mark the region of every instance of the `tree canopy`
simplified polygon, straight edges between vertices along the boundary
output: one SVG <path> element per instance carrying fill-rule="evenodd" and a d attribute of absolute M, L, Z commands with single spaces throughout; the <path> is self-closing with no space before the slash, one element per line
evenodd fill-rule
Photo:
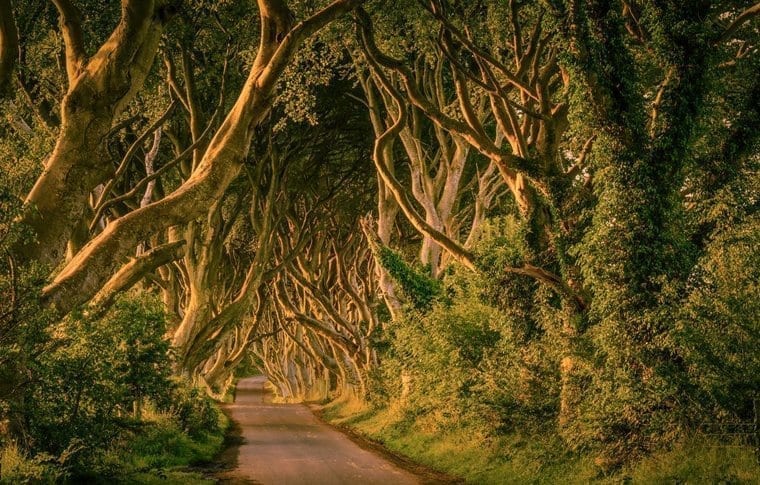
<path fill-rule="evenodd" d="M 0 436 L 23 437 L 30 449 L 44 449 L 39 439 L 61 414 L 84 420 L 134 404 L 133 413 L 175 373 L 220 398 L 243 368 L 266 372 L 282 398 L 298 400 L 351 394 L 376 406 L 393 405 L 443 424 L 465 420 L 493 435 L 517 429 L 557 436 L 569 453 L 591 453 L 602 471 L 613 470 L 686 436 L 704 423 L 757 420 L 760 277 L 760 137 L 760 5 L 749 1 L 587 0 L 501 1 L 207 0 L 0 0 L 0 423 Z M 73 381 L 82 385 L 59 402 L 48 398 Z M 78 431 L 65 429 L 54 452 L 61 452 Z M 74 368 L 96 360 L 92 379 Z M 121 352 L 97 357 L 100 347 L 118 346 Z"/>

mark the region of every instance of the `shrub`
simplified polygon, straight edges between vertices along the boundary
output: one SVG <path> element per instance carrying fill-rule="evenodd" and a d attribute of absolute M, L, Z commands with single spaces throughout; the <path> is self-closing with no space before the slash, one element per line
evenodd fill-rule
<path fill-rule="evenodd" d="M 32 451 L 59 455 L 76 443 L 76 452 L 71 458 L 71 466 L 75 469 L 86 468 L 131 420 L 139 420 L 144 396 L 160 402 L 168 400 L 170 364 L 167 354 L 168 347 L 164 340 L 165 318 L 158 303 L 148 295 L 140 297 L 123 297 L 102 318 L 94 319 L 81 316 L 67 319 L 51 328 L 52 341 L 50 350 L 40 356 L 34 367 L 36 381 L 29 389 L 26 412 L 30 428 Z"/>
<path fill-rule="evenodd" d="M 561 359 L 561 341 L 562 315 L 558 316 L 560 303 L 552 291 L 539 286 L 530 279 L 505 273 L 504 268 L 520 263 L 524 256 L 524 229 L 516 219 L 507 217 L 490 221 L 484 228 L 482 241 L 476 249 L 481 261 L 488 262 L 479 274 L 453 267 L 440 281 L 431 281 L 405 263 L 394 253 L 387 251 L 383 262 L 410 302 L 403 319 L 389 323 L 375 347 L 382 355 L 380 369 L 374 371 L 371 391 L 375 396 L 401 403 L 405 411 L 413 415 L 429 415 L 426 421 L 444 426 L 465 420 L 496 432 L 519 426 L 543 426 L 556 420 L 559 388 L 558 364 Z"/>
<path fill-rule="evenodd" d="M 205 432 L 214 433 L 220 431 L 223 421 L 219 409 L 210 397 L 206 395 L 203 391 L 181 378 L 177 378 L 172 382 L 169 404 L 166 408 L 171 415 L 175 417 L 181 428 L 191 436 L 196 437 Z"/>
<path fill-rule="evenodd" d="M 56 483 L 63 479 L 64 475 L 61 468 L 57 466 L 56 460 L 51 455 L 45 454 L 40 454 L 30 459 L 19 447 L 13 444 L 9 444 L 0 449 L 0 484 L 37 483 Z"/>

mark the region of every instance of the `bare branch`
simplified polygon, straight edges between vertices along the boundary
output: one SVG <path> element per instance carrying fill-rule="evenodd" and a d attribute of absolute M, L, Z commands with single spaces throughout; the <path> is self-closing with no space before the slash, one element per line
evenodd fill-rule
<path fill-rule="evenodd" d="M 178 103 L 175 99 L 158 119 L 156 119 L 132 144 L 123 158 L 114 174 L 113 178 L 107 183 L 99 198 L 95 206 L 97 212 L 102 205 L 105 199 L 110 193 L 113 187 L 119 180 L 128 167 L 131 160 L 143 144 L 145 140 L 161 127 L 161 126 L 169 117 Z"/>
<path fill-rule="evenodd" d="M 80 70 L 84 65 L 86 59 L 86 55 L 84 47 L 84 37 L 81 22 L 82 22 L 80 10 L 69 0 L 52 0 L 58 10 L 60 17 L 60 29 L 64 40 L 66 55 L 66 70 L 70 84 L 77 77 Z"/>
<path fill-rule="evenodd" d="M 185 254 L 185 241 L 181 240 L 159 246 L 136 257 L 124 265 L 105 285 L 93 298 L 89 305 L 92 310 L 99 314 L 107 310 L 113 303 L 118 294 L 130 288 L 139 281 L 148 273 L 153 271 L 157 268 L 180 258 Z"/>

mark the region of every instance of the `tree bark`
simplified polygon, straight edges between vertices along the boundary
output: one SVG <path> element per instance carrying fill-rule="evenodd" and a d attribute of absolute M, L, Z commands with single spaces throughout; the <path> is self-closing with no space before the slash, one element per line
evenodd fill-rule
<path fill-rule="evenodd" d="M 12 5 L 10 0 L 0 0 L 0 100 L 12 93 L 13 77 L 18 56 L 18 30 L 16 26 Z"/>
<path fill-rule="evenodd" d="M 33 230 L 37 238 L 13 249 L 21 261 L 34 260 L 54 267 L 64 258 L 66 245 L 72 234 L 72 229 L 84 216 L 89 194 L 97 185 L 106 181 L 112 174 L 113 169 L 104 142 L 114 122 L 142 86 L 153 62 L 164 25 L 164 15 L 156 15 L 156 1 L 122 0 L 122 18 L 109 38 L 92 58 L 86 62 L 80 23 L 76 8 L 68 1 L 58 0 L 56 4 L 59 10 L 66 52 L 69 87 L 62 103 L 60 132 L 54 149 L 26 200 L 21 222 Z"/>
<path fill-rule="evenodd" d="M 134 211 L 110 224 L 71 260 L 44 291 L 45 300 L 62 315 L 88 299 L 112 273 L 118 263 L 141 241 L 158 232 L 196 219 L 204 213 L 205 209 L 219 199 L 240 170 L 249 148 L 254 129 L 267 115 L 274 100 L 274 90 L 278 80 L 304 40 L 329 23 L 357 6 L 361 0 L 338 0 L 291 28 L 291 17 L 283 2 L 259 0 L 262 32 L 259 50 L 248 78 L 236 102 L 210 143 L 199 165 L 190 178 L 166 198 Z"/>
<path fill-rule="evenodd" d="M 165 244 L 150 250 L 134 258 L 120 269 L 93 298 L 89 304 L 90 308 L 94 309 L 99 313 L 106 311 L 113 303 L 118 294 L 130 288 L 144 277 L 148 273 L 154 271 L 159 267 L 181 258 L 185 250 L 185 240 Z"/>

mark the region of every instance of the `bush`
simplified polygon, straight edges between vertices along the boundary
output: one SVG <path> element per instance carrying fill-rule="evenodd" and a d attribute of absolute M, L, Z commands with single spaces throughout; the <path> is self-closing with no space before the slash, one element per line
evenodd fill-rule
<path fill-rule="evenodd" d="M 376 347 L 381 353 L 381 369 L 374 371 L 371 392 L 387 401 L 400 402 L 405 411 L 412 415 L 427 415 L 427 421 L 438 426 L 447 426 L 464 420 L 495 432 L 519 426 L 544 426 L 555 421 L 558 405 L 559 384 L 558 365 L 561 359 L 561 316 L 557 316 L 560 303 L 552 291 L 541 287 L 528 278 L 507 274 L 503 268 L 521 263 L 524 251 L 525 229 L 512 217 L 492 220 L 484 228 L 482 241 L 476 250 L 481 261 L 486 261 L 483 273 L 475 273 L 457 268 L 448 271 L 441 281 L 431 281 L 388 250 L 383 261 L 410 303 L 403 319 L 389 323 Z"/>
<path fill-rule="evenodd" d="M 159 303 L 149 296 L 121 298 L 102 318 L 94 319 L 81 316 L 67 319 L 51 328 L 51 348 L 40 356 L 34 367 L 35 380 L 26 399 L 26 418 L 30 425 L 31 451 L 49 453 L 58 456 L 68 449 L 74 451 L 69 462 L 73 470 L 86 469 L 108 444 L 116 438 L 124 427 L 141 418 L 143 399 L 149 398 L 157 402 L 168 401 L 169 377 L 171 364 L 167 355 L 168 346 L 164 340 L 165 318 Z"/>
<path fill-rule="evenodd" d="M 183 431 L 176 417 L 169 414 L 157 413 L 146 410 L 146 420 L 138 426 L 122 429 L 118 437 L 109 443 L 108 447 L 97 460 L 92 462 L 88 469 L 80 471 L 74 478 L 78 481 L 101 483 L 112 480 L 122 483 L 210 483 L 196 474 L 183 470 L 183 467 L 206 463 L 213 459 L 219 451 L 224 441 L 225 426 L 218 426 L 218 431 L 201 433 L 196 438 Z"/>
<path fill-rule="evenodd" d="M 178 422 L 182 430 L 191 436 L 196 437 L 206 432 L 214 433 L 219 432 L 223 422 L 222 414 L 218 407 L 211 398 L 207 396 L 205 392 L 181 378 L 176 378 L 171 387 L 169 405 L 165 408 Z"/>
<path fill-rule="evenodd" d="M 55 459 L 51 455 L 43 454 L 30 458 L 14 444 L 9 444 L 0 449 L 0 484 L 39 483 L 56 483 L 63 479 L 64 475 L 61 468 L 57 464 Z"/>

